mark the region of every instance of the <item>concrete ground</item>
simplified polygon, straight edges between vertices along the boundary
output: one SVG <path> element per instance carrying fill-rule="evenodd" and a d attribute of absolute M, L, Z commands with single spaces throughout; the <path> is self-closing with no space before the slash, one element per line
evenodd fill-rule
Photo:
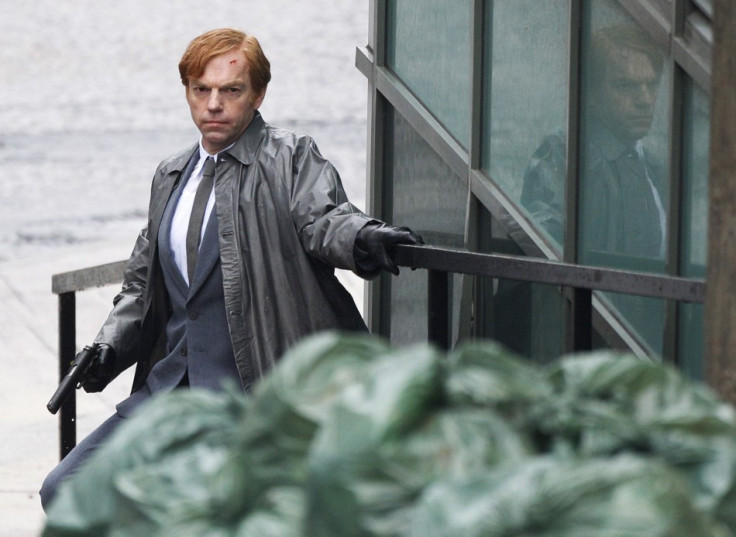
<path fill-rule="evenodd" d="M 0 537 L 24 537 L 39 536 L 45 520 L 37 492 L 44 477 L 58 460 L 58 419 L 47 411 L 46 405 L 57 384 L 57 348 L 58 332 L 57 297 L 51 293 L 51 276 L 55 274 L 127 258 L 136 233 L 134 229 L 120 231 L 120 237 L 115 237 L 105 244 L 71 245 L 53 249 L 52 255 L 48 250 L 31 252 L 11 261 L 0 261 L 0 405 L 2 412 L 0 416 Z M 100 394 L 87 394 L 81 391 L 77 394 L 78 438 L 84 436 L 113 412 L 116 403 L 128 394 L 133 371 L 127 371 Z M 77 293 L 77 347 L 91 342 L 109 310 L 118 286 L 110 286 Z M 358 306 L 362 307 L 363 282 L 350 274 L 341 274 L 341 278 L 354 297 Z"/>

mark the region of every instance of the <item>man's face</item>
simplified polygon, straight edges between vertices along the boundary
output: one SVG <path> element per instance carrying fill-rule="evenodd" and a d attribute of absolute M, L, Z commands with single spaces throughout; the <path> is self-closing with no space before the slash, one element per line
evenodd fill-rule
<path fill-rule="evenodd" d="M 208 153 L 214 154 L 228 147 L 243 133 L 261 104 L 265 95 L 265 91 L 258 95 L 253 92 L 244 53 L 238 49 L 213 57 L 206 65 L 201 77 L 191 78 L 185 92 L 193 120 L 201 133 L 203 146 Z"/>
<path fill-rule="evenodd" d="M 594 100 L 594 108 L 598 117 L 624 142 L 631 144 L 648 134 L 653 121 L 656 96 L 659 83 L 659 76 L 650 59 L 643 53 L 633 50 L 621 49 L 612 54 L 605 68 L 602 80 L 598 81 L 599 89 Z"/>

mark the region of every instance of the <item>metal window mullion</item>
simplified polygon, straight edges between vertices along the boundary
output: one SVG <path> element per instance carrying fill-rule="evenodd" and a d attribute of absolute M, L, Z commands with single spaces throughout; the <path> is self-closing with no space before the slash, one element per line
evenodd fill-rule
<path fill-rule="evenodd" d="M 649 2 L 641 0 L 618 0 L 618 2 L 637 22 L 640 25 L 647 30 L 654 39 L 664 47 L 667 48 L 670 42 L 671 26 L 671 20 L 664 14 L 660 12 Z"/>
<path fill-rule="evenodd" d="M 578 259 L 578 224 L 579 212 L 578 207 L 580 190 L 579 185 L 580 143 L 580 121 L 582 116 L 581 103 L 582 84 L 581 79 L 581 42 L 582 20 L 582 0 L 570 0 L 569 7 L 568 78 L 568 110 L 566 151 L 565 216 L 565 226 L 563 256 L 563 260 L 568 263 L 576 263 Z"/>
<path fill-rule="evenodd" d="M 675 61 L 671 59 L 670 107 L 669 156 L 669 197 L 667 210 L 666 231 L 666 274 L 678 276 L 681 274 L 681 252 L 683 199 L 683 126 L 684 88 L 685 76 L 683 71 Z M 670 363 L 677 363 L 680 354 L 678 332 L 680 305 L 674 301 L 667 301 L 663 341 L 663 359 Z M 677 31 L 681 6 L 675 6 L 673 28 Z"/>
<path fill-rule="evenodd" d="M 385 139 L 385 103 L 376 86 L 376 74 L 378 66 L 385 64 L 387 0 L 371 0 L 370 29 L 373 48 L 370 69 L 363 70 L 368 80 L 368 151 L 367 188 L 366 197 L 368 213 L 384 219 L 388 216 L 384 202 L 386 189 L 384 167 Z M 366 284 L 364 294 L 364 315 L 370 331 L 389 338 L 390 326 L 390 300 L 386 300 L 386 296 L 390 296 L 389 282 L 382 276 Z M 355 61 L 359 65 L 365 62 Z"/>
<path fill-rule="evenodd" d="M 376 39 L 377 26 L 376 21 L 376 0 L 369 0 L 368 5 L 368 20 L 369 24 L 368 39 L 368 48 L 375 54 L 377 40 Z"/>
<path fill-rule="evenodd" d="M 579 169 L 580 155 L 580 120 L 582 116 L 581 105 L 581 43 L 582 21 L 582 0 L 569 0 L 568 53 L 568 109 L 566 155 L 565 210 L 565 222 L 563 260 L 568 263 L 576 263 L 578 259 L 578 234 L 580 179 Z M 581 303 L 592 298 L 591 293 L 575 288 L 570 288 L 571 301 L 565 303 L 565 323 L 566 329 L 565 350 L 572 351 L 580 346 L 582 328 L 578 312 L 587 310 L 581 307 Z"/>
<path fill-rule="evenodd" d="M 375 66 L 384 66 L 386 61 L 387 38 L 388 0 L 372 0 L 374 10 L 372 14 L 372 21 L 374 25 L 372 32 L 374 44 L 374 56 Z"/>
<path fill-rule="evenodd" d="M 381 176 L 381 196 L 380 200 L 382 217 L 386 222 L 393 223 L 393 212 L 394 188 L 393 165 L 395 158 L 395 128 L 396 122 L 393 118 L 396 113 L 381 95 L 377 92 L 377 106 L 380 112 L 378 126 L 380 130 L 377 135 L 380 136 L 380 156 L 381 160 L 377 161 Z M 390 273 L 383 271 L 379 277 L 374 281 L 378 287 L 377 294 L 380 306 L 378 310 L 379 317 L 377 320 L 375 332 L 389 339 L 391 335 L 392 313 L 392 281 Z"/>
<path fill-rule="evenodd" d="M 471 94 L 469 95 L 471 108 L 470 143 L 468 160 L 470 169 L 481 169 L 483 115 L 482 110 L 484 89 L 483 85 L 484 65 L 484 40 L 486 36 L 484 32 L 485 14 L 485 0 L 473 0 L 472 26 L 470 34 L 471 56 Z M 490 87 L 485 89 L 490 92 Z"/>
<path fill-rule="evenodd" d="M 672 30 L 673 36 L 682 36 L 684 32 L 687 14 L 689 10 L 689 4 L 691 0 L 673 0 L 672 25 Z"/>
<path fill-rule="evenodd" d="M 467 197 L 464 239 L 466 250 L 478 251 L 480 234 L 486 230 L 481 230 L 477 200 L 472 191 L 472 182 L 473 170 L 480 170 L 482 157 L 483 101 L 484 89 L 490 92 L 490 88 L 484 88 L 483 79 L 484 75 L 485 27 L 485 11 L 487 0 L 473 0 L 472 17 L 472 26 L 470 34 L 471 56 L 471 73 L 470 116 L 471 120 L 469 144 L 467 182 Z M 462 275 L 458 333 L 459 340 L 473 335 L 475 325 L 474 312 L 481 299 L 475 292 L 479 287 L 478 277 L 474 275 Z"/>
<path fill-rule="evenodd" d="M 701 86 L 706 92 L 710 92 L 710 67 L 705 60 L 695 53 L 692 47 L 688 46 L 686 35 L 688 22 L 688 16 L 692 11 L 691 0 L 674 0 L 671 45 L 671 54 L 673 58 L 681 68 Z M 712 43 L 710 45 L 712 49 Z"/>

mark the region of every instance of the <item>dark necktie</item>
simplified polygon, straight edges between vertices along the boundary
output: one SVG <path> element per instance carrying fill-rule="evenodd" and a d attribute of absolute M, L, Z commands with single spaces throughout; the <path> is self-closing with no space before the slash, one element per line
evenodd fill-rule
<path fill-rule="evenodd" d="M 213 185 L 215 166 L 215 162 L 212 157 L 208 157 L 205 162 L 203 172 L 203 176 L 195 195 L 186 238 L 187 264 L 188 279 L 191 287 L 196 266 L 204 215 Z"/>

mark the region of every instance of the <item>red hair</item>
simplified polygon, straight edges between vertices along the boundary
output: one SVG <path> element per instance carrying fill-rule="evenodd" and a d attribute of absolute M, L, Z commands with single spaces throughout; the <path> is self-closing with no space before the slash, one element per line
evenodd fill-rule
<path fill-rule="evenodd" d="M 238 48 L 245 54 L 250 82 L 255 93 L 259 95 L 263 93 L 271 79 L 270 64 L 256 38 L 241 31 L 228 28 L 222 28 L 209 31 L 197 37 L 190 42 L 179 63 L 179 72 L 183 86 L 188 86 L 189 78 L 196 78 L 202 75 L 208 62 L 215 57 Z"/>

